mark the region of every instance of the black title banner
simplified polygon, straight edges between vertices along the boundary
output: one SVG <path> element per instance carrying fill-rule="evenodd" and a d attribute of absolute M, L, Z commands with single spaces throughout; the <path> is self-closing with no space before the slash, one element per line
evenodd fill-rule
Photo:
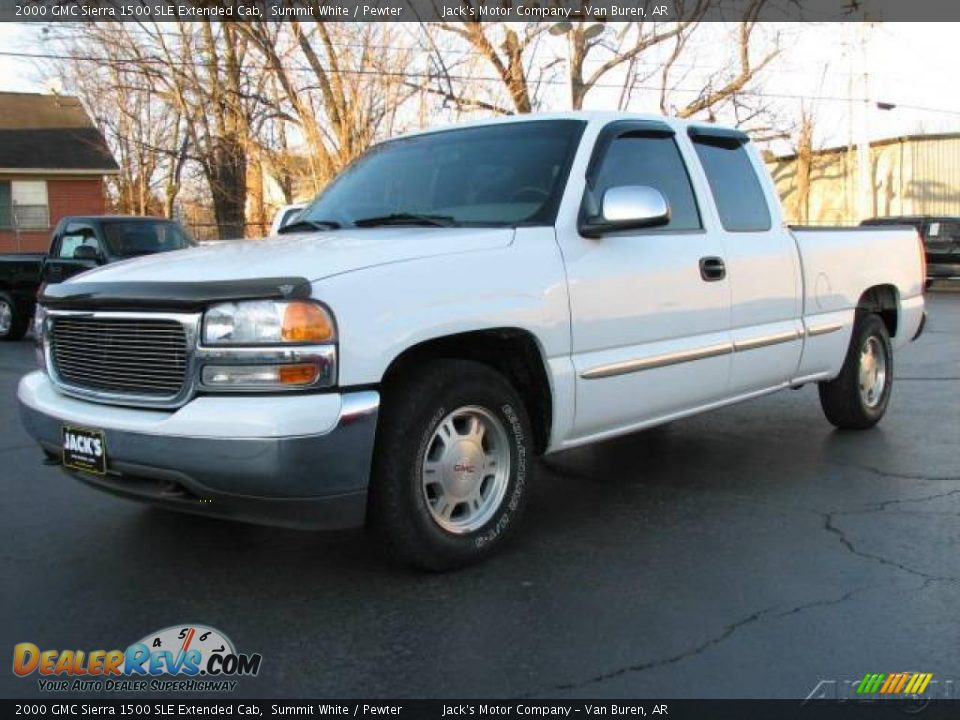
<path fill-rule="evenodd" d="M 108 700 L 44 699 L 40 700 L 0 700 L 0 716 L 7 718 L 62 717 L 108 717 L 169 718 L 192 717 L 239 718 L 338 717 L 346 718 L 414 720 L 480 720 L 484 719 L 539 720 L 543 718 L 639 718 L 683 720 L 811 719 L 898 720 L 913 716 L 926 719 L 957 718 L 960 700 L 889 700 L 865 702 L 813 700 L 587 700 L 564 701 L 520 700 L 244 700 Z"/>
<path fill-rule="evenodd" d="M 933 21 L 960 20 L 960 3 L 948 0 L 793 0 L 0 0 L 0 22 L 110 21 L 125 22 L 206 19 L 219 21 L 308 20 L 355 22 L 385 21 L 416 22 L 471 20 L 482 21 L 616 22 L 697 20 L 702 21 L 737 21 L 741 20 L 834 22 L 845 21 Z"/>

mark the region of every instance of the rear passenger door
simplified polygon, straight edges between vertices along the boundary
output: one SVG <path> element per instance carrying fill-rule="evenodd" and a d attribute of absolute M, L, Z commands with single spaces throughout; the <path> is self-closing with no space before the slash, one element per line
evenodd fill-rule
<path fill-rule="evenodd" d="M 710 188 L 719 221 L 719 231 L 726 251 L 725 260 L 729 282 L 732 342 L 734 346 L 729 393 L 733 397 L 782 385 L 796 375 L 803 344 L 802 305 L 802 281 L 798 251 L 793 237 L 779 218 L 779 203 L 761 160 L 743 133 L 713 127 L 690 127 L 689 134 Z"/>

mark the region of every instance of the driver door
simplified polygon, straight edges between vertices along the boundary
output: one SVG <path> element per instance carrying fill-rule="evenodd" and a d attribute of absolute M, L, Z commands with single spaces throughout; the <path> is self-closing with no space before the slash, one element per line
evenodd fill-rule
<path fill-rule="evenodd" d="M 574 228 L 559 236 L 567 268 L 572 321 L 572 349 L 576 380 L 576 411 L 572 442 L 611 435 L 723 399 L 727 392 L 730 369 L 730 291 L 722 266 L 724 247 L 718 233 L 707 233 L 697 197 L 705 197 L 702 176 L 686 169 L 696 166 L 689 149 L 676 141 L 672 128 L 662 122 L 613 122 L 600 133 L 589 167 L 585 201 L 588 213 L 600 206 L 604 191 L 614 186 L 641 185 L 660 190 L 671 208 L 670 222 L 658 227 L 609 233 L 598 239 L 585 238 Z"/>

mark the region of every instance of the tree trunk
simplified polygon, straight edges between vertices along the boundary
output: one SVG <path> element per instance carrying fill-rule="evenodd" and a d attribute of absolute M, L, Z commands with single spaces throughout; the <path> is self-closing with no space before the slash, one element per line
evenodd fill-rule
<path fill-rule="evenodd" d="M 215 145 L 205 169 L 211 192 L 219 239 L 235 239 L 244 237 L 246 188 L 246 155 L 243 145 L 236 136 L 214 138 Z"/>
<path fill-rule="evenodd" d="M 809 203 L 810 199 L 813 152 L 813 116 L 806 112 L 802 112 L 800 129 L 798 137 L 796 163 L 796 186 L 797 200 L 796 204 L 797 222 L 805 225 L 809 220 Z"/>

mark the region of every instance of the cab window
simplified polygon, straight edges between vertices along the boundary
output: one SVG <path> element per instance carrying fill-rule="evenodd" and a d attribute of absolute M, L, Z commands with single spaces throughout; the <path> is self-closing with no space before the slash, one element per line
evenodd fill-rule
<path fill-rule="evenodd" d="M 693 139 L 695 148 L 709 183 L 723 227 L 730 232 L 752 232 L 769 230 L 772 224 L 767 201 L 746 148 L 741 142 L 724 138 L 698 137 Z"/>
<path fill-rule="evenodd" d="M 65 230 L 60 242 L 60 246 L 56 256 L 65 259 L 73 259 L 77 248 L 81 245 L 88 245 L 93 247 L 99 252 L 101 248 L 100 242 L 96 235 L 95 231 L 91 226 L 77 223 L 70 223 Z"/>
<path fill-rule="evenodd" d="M 702 225 L 694 193 L 684 162 L 674 139 L 669 137 L 628 133 L 613 140 L 607 149 L 596 177 L 588 202 L 597 206 L 588 210 L 598 211 L 604 194 L 610 187 L 625 186 L 648 186 L 661 192 L 669 204 L 671 214 L 669 223 L 658 226 L 655 230 L 700 230 Z"/>

